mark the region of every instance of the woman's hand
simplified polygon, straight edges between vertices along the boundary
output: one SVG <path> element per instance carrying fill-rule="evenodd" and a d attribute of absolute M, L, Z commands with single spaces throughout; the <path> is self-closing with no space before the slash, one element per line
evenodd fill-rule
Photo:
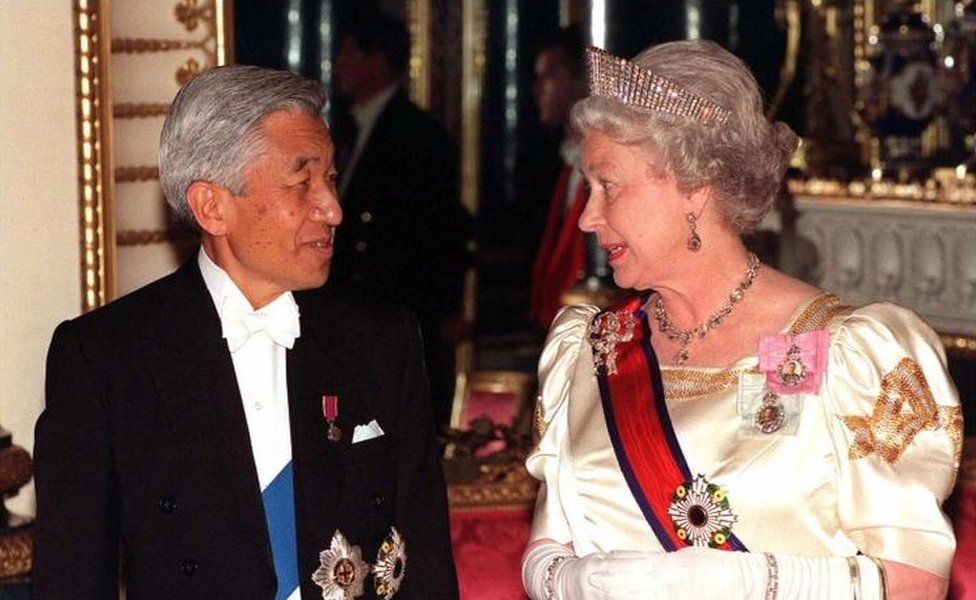
<path fill-rule="evenodd" d="M 527 592 L 533 600 L 613 600 L 648 599 L 648 586 L 654 575 L 652 559 L 659 553 L 620 551 L 590 554 L 578 558 L 571 548 L 551 540 L 542 540 L 531 544 L 523 559 L 523 584 Z"/>

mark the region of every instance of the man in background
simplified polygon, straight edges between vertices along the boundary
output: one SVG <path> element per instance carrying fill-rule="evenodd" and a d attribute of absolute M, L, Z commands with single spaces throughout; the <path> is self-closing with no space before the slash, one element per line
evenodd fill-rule
<path fill-rule="evenodd" d="M 121 582 L 129 598 L 275 600 L 350 597 L 457 598 L 438 445 L 432 428 L 421 346 L 415 320 L 402 308 L 323 284 L 329 278 L 336 230 L 341 221 L 333 143 L 320 114 L 326 98 L 320 85 L 287 72 L 237 65 L 205 71 L 180 90 L 167 116 L 160 145 L 159 172 L 165 196 L 177 218 L 200 229 L 201 249 L 180 270 L 100 309 L 60 325 L 53 336 L 47 364 L 46 407 L 37 424 L 35 450 L 37 521 L 33 577 L 36 600 L 118 598 Z"/>
<path fill-rule="evenodd" d="M 562 303 L 561 299 L 564 293 L 580 284 L 589 275 L 606 276 L 606 255 L 599 247 L 594 236 L 585 234 L 577 226 L 586 201 L 586 192 L 579 166 L 579 145 L 568 126 L 571 107 L 586 94 L 586 77 L 583 55 L 582 36 L 577 26 L 560 30 L 540 40 L 535 62 L 536 79 L 533 89 L 540 120 L 544 125 L 561 133 L 558 176 L 544 189 L 551 191 L 545 224 L 532 267 L 532 290 L 531 315 L 537 325 L 547 329 Z"/>
<path fill-rule="evenodd" d="M 335 65 L 336 86 L 345 106 L 338 106 L 335 129 L 339 154 L 339 193 L 347 220 L 336 240 L 335 279 L 372 290 L 415 311 L 421 323 L 431 381 L 436 423 L 446 425 L 453 394 L 453 346 L 447 333 L 459 315 L 469 215 L 459 202 L 458 158 L 456 148 L 441 125 L 411 102 L 401 85 L 409 60 L 410 38 L 403 22 L 372 9 L 355 15 L 340 35 L 340 46 Z"/>

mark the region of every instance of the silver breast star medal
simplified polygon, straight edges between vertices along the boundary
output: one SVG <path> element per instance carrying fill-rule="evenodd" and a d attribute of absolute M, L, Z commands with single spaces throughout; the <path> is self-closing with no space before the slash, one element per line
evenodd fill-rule
<path fill-rule="evenodd" d="M 331 442 L 337 442 L 341 440 L 342 436 L 342 431 L 335 423 L 338 416 L 338 397 L 335 395 L 324 395 L 322 398 L 322 404 L 323 416 L 328 423 L 327 434 L 327 439 Z"/>
<path fill-rule="evenodd" d="M 785 360 L 779 365 L 778 370 L 780 379 L 784 385 L 791 387 L 796 386 L 803 382 L 807 375 L 807 367 L 803 362 L 801 356 L 801 349 L 797 344 L 792 343 L 787 352 Z"/>
<path fill-rule="evenodd" d="M 354 600 L 363 595 L 365 580 L 370 570 L 369 565 L 362 560 L 360 547 L 350 544 L 343 534 L 337 530 L 330 543 L 330 548 L 319 553 L 320 565 L 312 576 L 313 582 L 321 588 L 323 600 Z"/>
<path fill-rule="evenodd" d="M 786 416 L 784 407 L 780 401 L 779 396 L 772 392 L 767 390 L 763 396 L 761 404 L 756 411 L 754 419 L 754 424 L 757 430 L 764 434 L 770 434 L 779 430 L 784 424 L 786 420 Z"/>
<path fill-rule="evenodd" d="M 391 600 L 399 589 L 405 573 L 406 558 L 405 541 L 396 528 L 391 528 L 391 530 L 379 548 L 373 569 L 375 590 L 378 597 L 384 600 Z"/>

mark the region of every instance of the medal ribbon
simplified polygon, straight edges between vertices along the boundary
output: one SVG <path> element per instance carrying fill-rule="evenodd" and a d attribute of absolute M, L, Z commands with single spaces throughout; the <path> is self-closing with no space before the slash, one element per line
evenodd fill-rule
<path fill-rule="evenodd" d="M 615 453 L 630 490 L 659 541 L 667 552 L 689 545 L 678 538 L 668 513 L 673 494 L 677 487 L 693 479 L 674 431 L 665 401 L 659 365 L 650 343 L 651 333 L 648 326 L 647 315 L 641 307 L 646 303 L 647 294 L 628 301 L 616 311 L 633 313 L 636 323 L 632 341 L 616 345 L 618 373 L 608 376 L 605 366 L 599 366 L 597 375 L 606 424 Z M 745 546 L 733 535 L 729 535 L 727 542 L 718 548 L 726 550 L 745 550 Z"/>
<path fill-rule="evenodd" d="M 338 396 L 332 395 L 324 395 L 322 398 L 322 405 L 323 415 L 327 422 L 331 424 L 337 419 L 338 413 Z"/>

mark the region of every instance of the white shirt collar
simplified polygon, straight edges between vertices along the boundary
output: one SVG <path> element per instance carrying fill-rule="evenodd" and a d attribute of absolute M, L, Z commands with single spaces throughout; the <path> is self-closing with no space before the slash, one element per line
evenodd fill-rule
<path fill-rule="evenodd" d="M 368 136 L 383 110 L 396 92 L 398 88 L 397 84 L 392 84 L 378 93 L 378 94 L 368 101 L 362 104 L 352 106 L 350 111 L 358 126 L 361 138 L 364 131 Z"/>
<path fill-rule="evenodd" d="M 575 168 L 579 168 L 579 163 L 581 156 L 580 146 L 578 142 L 575 138 L 566 136 L 562 141 L 559 148 L 559 153 L 565 164 Z"/>
<path fill-rule="evenodd" d="M 198 253 L 198 263 L 201 274 L 219 315 L 223 314 L 223 307 L 230 302 L 234 302 L 246 307 L 253 307 L 236 284 L 225 271 L 212 260 L 201 246 Z M 279 303 L 294 305 L 296 313 L 298 308 L 291 291 L 289 291 L 282 294 L 273 301 L 261 309 L 262 312 Z"/>

